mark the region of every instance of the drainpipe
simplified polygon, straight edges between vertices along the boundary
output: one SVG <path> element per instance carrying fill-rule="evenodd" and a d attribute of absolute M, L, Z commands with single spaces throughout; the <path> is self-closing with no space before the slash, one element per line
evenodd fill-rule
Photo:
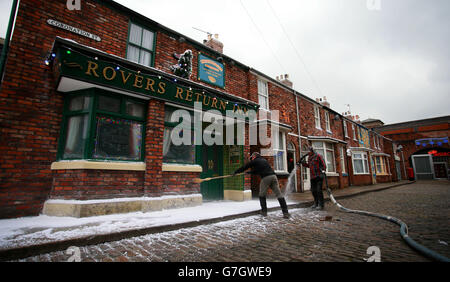
<path fill-rule="evenodd" d="M 297 124 L 299 148 L 299 157 L 301 157 L 302 149 L 301 151 L 302 146 L 301 142 L 300 125 L 299 108 L 298 99 L 298 95 L 295 94 L 295 90 L 293 90 L 293 93 L 295 97 L 296 102 L 296 106 Z M 302 192 L 304 192 L 303 185 L 303 174 L 301 170 L 300 171 L 300 177 Z"/>
<path fill-rule="evenodd" d="M 345 159 L 347 160 L 346 164 L 347 170 L 347 175 L 349 186 L 349 187 L 353 185 L 351 183 L 350 170 L 349 163 L 347 153 L 347 144 L 346 146 L 345 155 Z M 344 124 L 342 124 L 342 130 L 344 138 L 345 141 L 346 132 L 344 130 Z M 346 122 L 344 116 L 342 116 L 342 119 L 343 123 Z M 348 127 L 347 130 L 348 132 Z"/>
<path fill-rule="evenodd" d="M 17 10 L 18 0 L 13 0 L 11 12 L 6 35 L 5 38 L 4 44 L 1 55 L 0 60 L 0 83 L 2 82 L 4 69 L 6 64 L 7 54 L 9 50 L 9 44 L 12 32 L 12 28 L 15 20 L 16 10 Z"/>

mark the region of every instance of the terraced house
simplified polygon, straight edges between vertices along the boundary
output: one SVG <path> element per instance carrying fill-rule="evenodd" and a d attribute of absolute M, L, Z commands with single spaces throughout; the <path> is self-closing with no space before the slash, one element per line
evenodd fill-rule
<path fill-rule="evenodd" d="M 353 118 L 336 112 L 327 104 L 294 90 L 287 74 L 273 78 L 228 56 L 223 52 L 224 44 L 214 35 L 201 43 L 189 38 L 113 1 L 81 1 L 81 9 L 69 9 L 65 0 L 51 1 L 21 0 L 10 20 L 15 26 L 6 43 L 0 94 L 0 147 L 3 153 L 0 159 L 0 216 L 4 218 L 40 214 L 78 217 L 132 211 L 148 211 L 201 204 L 210 200 L 249 200 L 258 190 L 259 178 L 247 175 L 199 183 L 194 179 L 230 174 L 245 162 L 249 153 L 264 150 L 275 170 L 283 188 L 308 142 L 326 159 L 330 186 L 337 188 L 397 180 L 393 167 L 394 155 L 391 140 L 369 129 Z M 294 178 L 294 192 L 306 192 L 309 188 L 308 170 L 297 169 Z M 175 143 L 173 136 L 193 142 Z M 221 120 L 224 130 L 217 129 L 217 120 Z"/>

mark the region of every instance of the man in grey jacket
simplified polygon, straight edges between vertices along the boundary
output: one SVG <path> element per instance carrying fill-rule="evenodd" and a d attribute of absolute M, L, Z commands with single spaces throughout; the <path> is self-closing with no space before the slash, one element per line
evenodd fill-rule
<path fill-rule="evenodd" d="M 266 197 L 268 188 L 271 188 L 275 194 L 278 200 L 283 213 L 283 218 L 289 218 L 290 216 L 285 199 L 282 195 L 280 190 L 278 180 L 275 173 L 270 165 L 267 160 L 260 156 L 260 153 L 254 152 L 250 157 L 248 163 L 235 171 L 235 174 L 243 172 L 251 167 L 251 174 L 255 174 L 261 177 L 259 197 L 261 208 L 261 213 L 263 216 L 267 216 L 267 208 Z"/>

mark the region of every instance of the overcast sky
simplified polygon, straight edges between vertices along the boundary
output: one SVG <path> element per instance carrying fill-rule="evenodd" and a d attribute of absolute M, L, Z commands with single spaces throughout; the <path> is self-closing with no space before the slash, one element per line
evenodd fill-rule
<path fill-rule="evenodd" d="M 193 27 L 212 33 L 217 33 L 224 44 L 224 54 L 273 78 L 282 74 L 289 74 L 296 90 L 312 98 L 326 96 L 333 109 L 341 113 L 348 110 L 348 103 L 353 114 L 359 114 L 361 119 L 378 118 L 387 124 L 446 115 L 450 113 L 450 1 L 445 0 L 273 0 L 117 0 L 117 2 L 193 39 L 202 42 L 207 36 Z M 11 0 L 0 0 L 1 25 L 0 36 L 4 37 L 10 12 Z"/>

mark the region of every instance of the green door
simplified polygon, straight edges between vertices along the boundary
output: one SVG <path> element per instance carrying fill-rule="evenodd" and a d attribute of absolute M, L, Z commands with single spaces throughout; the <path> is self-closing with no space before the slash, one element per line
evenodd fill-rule
<path fill-rule="evenodd" d="M 222 176 L 223 172 L 223 150 L 222 146 L 214 145 L 211 146 L 203 145 L 201 147 L 201 164 L 203 171 L 200 176 L 202 179 L 211 177 Z M 223 200 L 223 179 L 218 179 L 216 180 L 205 181 L 201 183 L 201 193 L 204 200 Z"/>

